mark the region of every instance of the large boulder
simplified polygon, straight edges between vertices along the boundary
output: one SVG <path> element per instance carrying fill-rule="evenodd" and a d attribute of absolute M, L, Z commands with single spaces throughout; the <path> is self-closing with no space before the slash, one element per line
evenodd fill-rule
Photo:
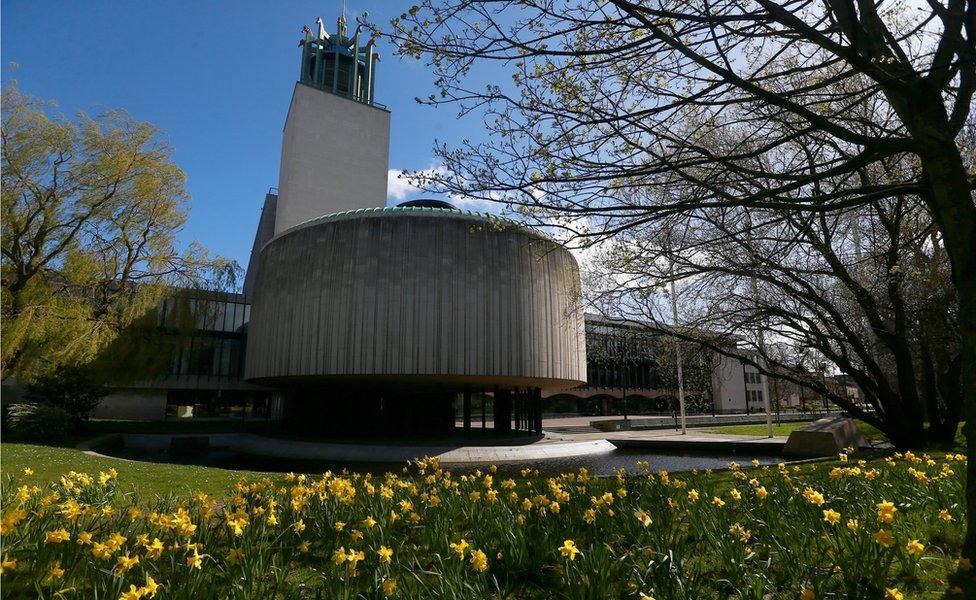
<path fill-rule="evenodd" d="M 793 457 L 819 457 L 836 455 L 842 452 L 844 448 L 867 446 L 867 442 L 853 419 L 840 416 L 833 416 L 820 419 L 808 425 L 802 429 L 796 430 L 791 433 L 783 450 L 783 455 Z"/>

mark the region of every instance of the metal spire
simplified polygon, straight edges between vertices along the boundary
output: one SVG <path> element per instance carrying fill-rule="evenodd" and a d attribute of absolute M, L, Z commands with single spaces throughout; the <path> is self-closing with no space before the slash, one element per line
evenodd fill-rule
<path fill-rule="evenodd" d="M 341 39 L 346 36 L 347 26 L 347 22 L 345 14 L 346 11 L 345 6 L 345 0 L 343 0 L 342 4 L 342 8 L 340 16 L 337 21 L 338 29 L 338 33 Z"/>

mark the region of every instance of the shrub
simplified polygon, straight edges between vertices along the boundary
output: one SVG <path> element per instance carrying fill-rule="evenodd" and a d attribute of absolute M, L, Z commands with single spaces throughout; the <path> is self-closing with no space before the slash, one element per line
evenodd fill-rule
<path fill-rule="evenodd" d="M 8 423 L 11 431 L 30 439 L 51 439 L 62 438 L 75 430 L 75 419 L 68 411 L 61 407 L 40 403 L 21 403 L 10 406 Z"/>
<path fill-rule="evenodd" d="M 53 374 L 40 376 L 27 386 L 26 398 L 29 403 L 44 404 L 63 409 L 69 415 L 75 427 L 83 427 L 107 392 L 104 387 L 96 383 L 81 367 L 59 367 Z"/>

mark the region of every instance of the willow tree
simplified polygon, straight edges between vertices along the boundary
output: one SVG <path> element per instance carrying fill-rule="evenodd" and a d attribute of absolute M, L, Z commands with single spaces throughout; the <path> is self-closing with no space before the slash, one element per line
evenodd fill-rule
<path fill-rule="evenodd" d="M 177 286 L 198 286 L 221 281 L 234 270 L 229 261 L 211 258 L 197 243 L 182 249 L 176 237 L 187 219 L 188 203 L 184 172 L 172 161 L 172 150 L 158 129 L 117 110 L 92 117 L 81 113 L 74 120 L 52 113 L 51 106 L 19 91 L 15 82 L 3 90 L 2 167 L 2 376 L 30 378 L 62 366 L 89 363 L 123 331 L 147 320 L 146 315 L 162 297 Z"/>
<path fill-rule="evenodd" d="M 971 157 L 964 157 L 957 143 L 969 115 L 976 86 L 976 1 L 968 0 L 849 2 L 838 0 L 719 0 L 711 3 L 676 0 L 581 2 L 550 0 L 449 0 L 423 3 L 392 22 L 391 37 L 402 55 L 426 58 L 436 73 L 438 91 L 424 101 L 482 113 L 488 135 L 451 147 L 438 143 L 435 151 L 445 167 L 426 175 L 426 185 L 436 191 L 508 203 L 531 218 L 594 240 L 644 223 L 713 207 L 734 207 L 825 214 L 903 195 L 914 195 L 926 202 L 945 250 L 959 304 L 959 340 L 969 461 L 966 497 L 970 508 L 965 552 L 976 556 L 976 438 L 976 207 Z M 913 178 L 873 181 L 860 178 L 863 168 L 908 155 L 920 167 Z M 738 141 L 715 152 L 697 143 L 701 133 L 728 131 Z M 793 145 L 799 131 L 837 150 L 812 157 Z M 886 104 L 893 119 L 876 121 L 850 108 L 867 100 Z M 838 176 L 848 183 L 825 193 L 817 183 Z M 510 72 L 510 81 L 483 67 L 491 62 Z M 654 198 L 654 203 L 633 203 L 635 197 Z"/>

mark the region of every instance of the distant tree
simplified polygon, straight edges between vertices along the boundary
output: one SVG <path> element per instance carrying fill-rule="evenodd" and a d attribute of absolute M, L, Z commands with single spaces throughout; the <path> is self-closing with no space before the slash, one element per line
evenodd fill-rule
<path fill-rule="evenodd" d="M 668 408 L 677 412 L 679 408 L 679 383 L 683 384 L 683 391 L 687 414 L 704 413 L 712 413 L 713 403 L 711 387 L 715 353 L 704 346 L 695 342 L 689 337 L 680 337 L 668 334 L 673 330 L 669 327 L 655 329 L 651 326 L 650 331 L 656 331 L 653 335 L 652 357 L 661 389 L 666 391 L 674 404 Z M 679 382 L 677 366 L 679 348 L 681 359 L 682 371 L 681 382 Z"/>
<path fill-rule="evenodd" d="M 176 286 L 205 287 L 233 279 L 237 267 L 227 260 L 212 258 L 198 243 L 181 250 L 176 237 L 185 222 L 188 209 L 184 173 L 172 162 L 172 150 L 157 127 L 135 120 L 119 109 L 92 117 L 82 113 L 73 120 L 51 113 L 51 107 L 20 91 L 14 81 L 3 90 L 2 153 L 2 299 L 2 377 L 18 376 L 25 379 L 53 371 L 59 366 L 89 363 L 123 330 L 139 320 Z"/>
<path fill-rule="evenodd" d="M 672 0 L 564 3 L 547 0 L 428 0 L 393 21 L 391 35 L 401 54 L 426 59 L 435 71 L 438 90 L 424 101 L 455 104 L 464 113 L 482 110 L 490 138 L 463 141 L 459 148 L 435 147 L 443 167 L 425 174 L 426 187 L 436 191 L 508 203 L 531 218 L 592 240 L 673 216 L 689 217 L 704 209 L 732 208 L 790 212 L 800 221 L 909 195 L 924 201 L 938 233 L 958 302 L 959 349 L 969 457 L 966 497 L 970 511 L 964 553 L 976 559 L 976 206 L 973 155 L 963 153 L 960 145 L 976 89 L 976 0 L 848 2 L 833 0 L 774 0 L 699 2 Z M 861 178 L 861 172 L 904 158 L 918 167 L 882 180 Z M 511 81 L 492 75 L 487 84 L 479 67 L 488 61 L 510 67 Z M 728 137 L 719 152 L 700 142 L 712 134 Z M 854 108 L 869 101 L 887 108 L 869 115 Z M 820 183 L 839 178 L 846 183 L 825 192 Z M 824 151 L 809 155 L 804 148 L 815 140 Z"/>
<path fill-rule="evenodd" d="M 603 285 L 590 285 L 589 300 L 606 312 L 650 323 L 653 330 L 696 342 L 751 365 L 777 381 L 802 386 L 885 432 L 899 447 L 952 442 L 961 416 L 957 307 L 941 245 L 926 210 L 918 199 L 905 197 L 838 214 L 800 218 L 790 213 L 709 209 L 687 219 L 675 218 L 628 229 L 600 247 L 605 251 L 589 267 L 604 272 Z M 851 400 L 846 391 L 798 360 L 803 351 L 812 351 L 834 369 L 850 376 L 862 392 L 866 406 Z M 679 328 L 673 327 L 669 296 L 654 295 L 658 285 L 670 279 L 678 280 L 681 300 Z M 671 240 L 677 233 L 680 243 Z"/>

